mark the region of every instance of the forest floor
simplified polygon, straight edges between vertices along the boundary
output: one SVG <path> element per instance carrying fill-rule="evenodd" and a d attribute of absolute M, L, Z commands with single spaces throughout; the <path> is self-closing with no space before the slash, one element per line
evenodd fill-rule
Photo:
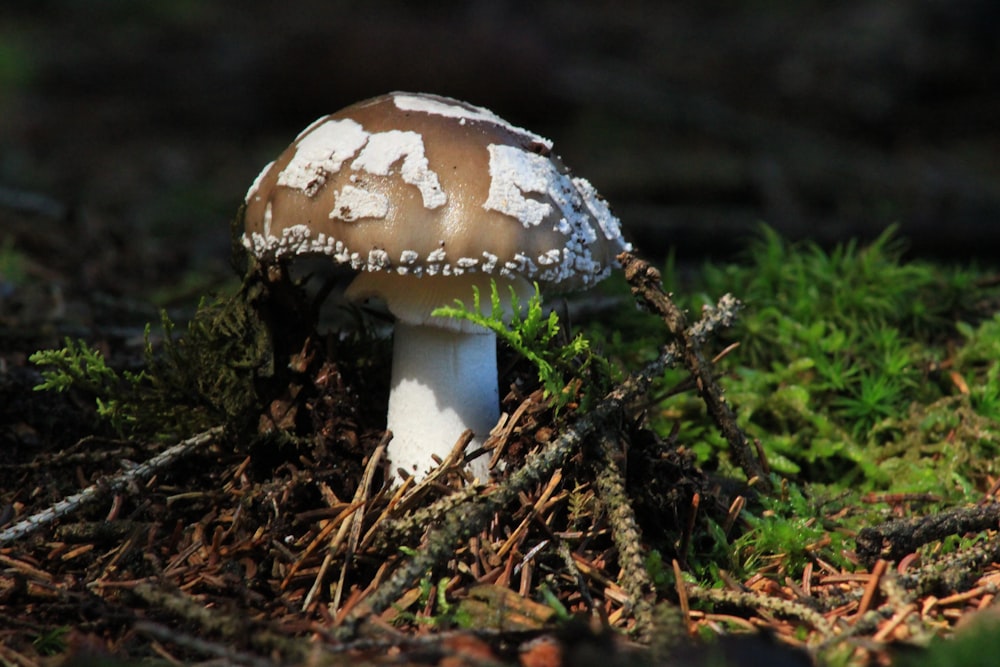
<path fill-rule="evenodd" d="M 651 7 L 542 2 L 532 23 L 510 8 L 420 15 L 408 3 L 386 3 L 346 20 L 327 2 L 308 2 L 293 16 L 279 2 L 253 13 L 223 2 L 127 8 L 126 4 L 42 3 L 40 11 L 6 6 L 0 36 L 0 606 L 0 661 L 48 666 L 67 658 L 264 665 L 312 662 L 335 664 L 964 664 L 997 654 L 989 639 L 1000 575 L 997 532 L 1000 431 L 1000 332 L 996 248 L 1000 246 L 996 10 L 993 2 L 907 3 L 876 1 L 807 8 L 755 2 L 716 16 L 667 2 Z M 717 416 L 704 406 L 684 362 L 658 376 L 645 399 L 622 401 L 673 337 L 659 316 L 636 312 L 627 281 L 617 276 L 598 298 L 570 300 L 562 310 L 564 332 L 541 347 L 555 355 L 579 331 L 619 373 L 592 386 L 582 381 L 558 412 L 541 394 L 533 364 L 503 347 L 506 420 L 491 444 L 503 449 L 509 468 L 488 487 L 470 487 L 454 467 L 422 487 L 385 488 L 376 455 L 383 441 L 388 346 L 377 336 L 318 337 L 301 330 L 284 347 L 279 381 L 261 381 L 259 347 L 217 347 L 227 339 L 258 344 L 260 333 L 231 262 L 229 222 L 254 174 L 317 114 L 393 88 L 432 90 L 471 99 L 555 139 L 567 162 L 596 183 L 689 314 L 729 293 L 746 303 L 735 324 L 705 345 L 743 432 L 765 474 L 752 486 Z M 48 368 L 28 358 L 70 344 L 83 373 L 68 391 L 36 391 Z M 909 245 L 905 250 L 877 235 L 897 220 Z M 783 233 L 747 231 L 764 219 Z M 127 379 L 144 369 L 163 382 Z M 464 529 L 440 517 L 476 518 Z"/>

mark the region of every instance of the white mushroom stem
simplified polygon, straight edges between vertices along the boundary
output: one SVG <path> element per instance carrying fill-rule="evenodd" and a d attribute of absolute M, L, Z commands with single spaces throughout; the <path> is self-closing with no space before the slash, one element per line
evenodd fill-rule
<path fill-rule="evenodd" d="M 495 334 L 487 331 L 468 333 L 431 326 L 412 325 L 397 321 L 395 328 L 391 387 L 388 407 L 387 426 L 394 434 L 387 451 L 393 473 L 398 467 L 420 479 L 437 464 L 432 457 L 446 458 L 465 429 L 471 429 L 476 436 L 466 451 L 480 447 L 499 418 L 498 384 Z M 486 481 L 487 457 L 483 456 L 471 463 L 470 468 L 474 476 Z"/>

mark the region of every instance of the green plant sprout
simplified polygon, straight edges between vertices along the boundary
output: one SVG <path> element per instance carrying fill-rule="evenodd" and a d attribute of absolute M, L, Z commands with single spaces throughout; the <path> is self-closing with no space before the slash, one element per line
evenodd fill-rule
<path fill-rule="evenodd" d="M 148 377 L 145 371 L 134 373 L 127 371 L 119 372 L 108 366 L 102 354 L 82 340 L 74 340 L 67 338 L 62 349 L 38 351 L 29 356 L 29 362 L 44 367 L 41 373 L 43 381 L 33 388 L 37 391 L 52 391 L 63 392 L 76 389 L 94 396 L 99 417 L 109 422 L 116 431 L 123 432 L 136 420 L 130 398 Z"/>
<path fill-rule="evenodd" d="M 64 652 L 67 647 L 67 640 L 71 632 L 71 628 L 64 626 L 58 626 L 36 637 L 32 643 L 35 649 L 43 656 L 54 656 Z"/>
<path fill-rule="evenodd" d="M 834 529 L 823 516 L 830 513 L 822 502 L 807 497 L 797 485 L 784 486 L 784 493 L 779 497 L 765 497 L 761 499 L 761 509 L 755 513 L 743 514 L 749 528 L 732 543 L 732 561 L 740 576 L 748 576 L 764 565 L 776 566 L 780 573 L 794 578 L 800 576 L 806 563 L 815 556 L 822 556 L 824 560 L 844 566 L 848 564 L 841 554 L 848 548 L 846 535 Z"/>
<path fill-rule="evenodd" d="M 568 385 L 572 378 L 585 378 L 581 405 L 586 406 L 609 387 L 613 373 L 611 365 L 605 358 L 593 353 L 589 340 L 580 333 L 563 345 L 559 343 L 560 329 L 559 317 L 554 310 L 545 315 L 538 284 L 523 311 L 514 288 L 510 287 L 511 316 L 509 325 L 504 321 L 507 317 L 496 282 L 491 280 L 490 315 L 482 314 L 480 291 L 474 287 L 472 307 L 468 307 L 457 298 L 454 306 L 444 306 L 433 311 L 432 316 L 447 317 L 468 321 L 495 333 L 497 337 L 535 366 L 545 395 L 553 398 L 557 409 L 578 398 Z"/>
<path fill-rule="evenodd" d="M 396 613 L 396 623 L 409 623 L 436 629 L 461 628 L 470 628 L 474 626 L 474 621 L 467 611 L 460 605 L 453 604 L 447 597 L 447 589 L 451 577 L 440 577 L 436 585 L 432 582 L 430 576 L 423 576 L 418 583 L 419 595 L 413 604 L 421 611 L 416 612 L 393 605 Z M 428 615 L 426 611 L 432 606 L 434 613 Z M 434 605 L 430 605 L 433 594 Z"/>

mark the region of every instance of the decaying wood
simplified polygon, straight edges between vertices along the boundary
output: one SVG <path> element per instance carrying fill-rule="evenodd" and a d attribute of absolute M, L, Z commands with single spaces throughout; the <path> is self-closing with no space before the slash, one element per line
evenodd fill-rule
<path fill-rule="evenodd" d="M 923 545 L 951 535 L 982 531 L 997 527 L 1000 520 L 1000 503 L 995 502 L 977 506 L 951 509 L 928 516 L 893 520 L 879 525 L 863 528 L 856 537 L 858 555 L 869 565 L 877 559 L 898 560 Z"/>

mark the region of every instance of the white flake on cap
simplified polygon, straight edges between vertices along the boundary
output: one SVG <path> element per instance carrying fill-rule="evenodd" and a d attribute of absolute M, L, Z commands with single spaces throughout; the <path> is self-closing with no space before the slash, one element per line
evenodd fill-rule
<path fill-rule="evenodd" d="M 432 114 L 458 119 L 463 126 L 466 121 L 486 122 L 503 128 L 511 132 L 522 136 L 534 143 L 539 144 L 550 150 L 552 146 L 552 141 L 525 129 L 513 125 L 498 116 L 488 109 L 468 104 L 463 105 L 451 104 L 444 100 L 429 96 L 401 93 L 392 93 L 394 105 L 401 110 Z"/>
<path fill-rule="evenodd" d="M 321 116 L 315 120 L 302 130 L 296 137 L 293 143 L 300 141 L 304 136 L 308 134 L 320 125 L 328 121 L 328 116 Z"/>
<path fill-rule="evenodd" d="M 369 136 L 358 122 L 348 119 L 330 120 L 315 125 L 312 131 L 302 136 L 297 143 L 295 155 L 278 176 L 277 185 L 299 189 L 310 197 L 314 196 L 324 185 L 328 176 L 339 171 L 344 161 L 352 157 L 366 142 Z"/>
<path fill-rule="evenodd" d="M 537 256 L 538 264 L 545 266 L 553 265 L 559 262 L 561 255 L 560 249 L 551 249 Z"/>
<path fill-rule="evenodd" d="M 436 173 L 430 170 L 425 154 L 422 135 L 412 131 L 391 130 L 372 134 L 358 156 L 351 164 L 352 169 L 379 175 L 389 175 L 392 165 L 402 159 L 400 174 L 404 181 L 419 188 L 425 208 L 433 209 L 444 205 L 447 201 L 447 196 L 441 188 Z"/>
<path fill-rule="evenodd" d="M 323 254 L 333 257 L 339 263 L 348 264 L 356 270 L 373 272 L 388 271 L 416 276 L 427 275 L 462 275 L 467 272 L 480 271 L 491 274 L 500 261 L 496 256 L 484 251 L 483 258 L 461 257 L 453 263 L 444 262 L 445 254 L 443 248 L 436 248 L 420 265 L 418 252 L 411 250 L 401 251 L 399 265 L 394 265 L 387 251 L 381 248 L 371 248 L 366 254 L 348 249 L 342 242 L 322 233 L 315 235 L 307 225 L 294 225 L 282 230 L 281 237 L 256 233 L 244 236 L 243 245 L 257 256 L 271 256 L 278 258 L 286 255 Z M 551 283 L 558 283 L 573 276 L 587 287 L 605 278 L 610 272 L 610 266 L 605 266 L 593 258 L 590 247 L 571 240 L 565 248 L 554 248 L 539 253 L 534 259 L 523 253 L 517 253 L 513 260 L 505 262 L 499 268 L 499 275 L 506 278 L 520 277 Z"/>
<path fill-rule="evenodd" d="M 335 194 L 334 206 L 328 217 L 332 219 L 339 219 L 349 223 L 363 218 L 385 218 L 389 211 L 390 202 L 387 196 L 381 193 L 372 192 L 350 185 L 345 185 L 340 191 Z"/>
<path fill-rule="evenodd" d="M 612 214 L 607 204 L 588 180 L 580 177 L 575 177 L 571 180 L 581 195 L 588 209 L 600 227 L 606 239 L 610 241 L 622 240 L 620 222 L 617 217 Z M 625 241 L 622 245 L 622 251 L 631 251 L 633 246 Z"/>
<path fill-rule="evenodd" d="M 490 144 L 488 148 L 489 154 L 490 186 L 488 196 L 482 207 L 488 210 L 494 210 L 517 219 L 525 228 L 537 226 L 552 212 L 552 207 L 548 203 L 524 197 L 525 193 L 545 194 L 549 191 L 554 175 L 558 175 L 551 161 L 544 157 L 513 146 Z"/>
<path fill-rule="evenodd" d="M 367 271 L 387 269 L 391 267 L 391 262 L 388 253 L 383 249 L 376 248 L 369 251 L 368 260 L 368 264 Z"/>
<path fill-rule="evenodd" d="M 273 159 L 259 172 L 247 192 L 244 200 L 247 204 L 253 196 L 255 196 L 265 175 L 269 172 L 274 163 Z"/>
<path fill-rule="evenodd" d="M 282 230 L 282 234 L 280 238 L 270 234 L 253 233 L 249 236 L 245 234 L 243 240 L 244 246 L 256 256 L 272 255 L 277 258 L 285 254 L 297 254 L 310 237 L 310 229 L 305 225 L 294 225 Z"/>
<path fill-rule="evenodd" d="M 561 173 L 549 158 L 515 146 L 493 144 L 489 146 L 491 185 L 484 207 L 515 218 L 526 228 L 547 224 L 567 238 L 563 247 L 538 250 L 533 260 L 523 255 L 516 256 L 514 262 L 506 262 L 500 271 L 501 275 L 520 275 L 552 284 L 574 279 L 587 286 L 602 280 L 611 270 L 593 255 L 593 246 L 601 236 L 610 241 L 617 241 L 624 250 L 632 247 L 621 238 L 619 223 L 588 181 Z M 535 200 L 532 195 L 538 195 L 548 201 Z"/>
<path fill-rule="evenodd" d="M 338 263 L 349 264 L 356 270 L 375 271 L 388 270 L 392 268 L 392 262 L 387 252 L 380 248 L 371 248 L 366 257 L 359 252 L 351 251 L 340 241 L 321 233 L 314 238 L 311 228 L 303 223 L 283 229 L 280 237 L 258 233 L 244 234 L 243 245 L 257 257 L 271 256 L 276 259 L 287 255 L 294 256 L 306 254 L 323 254 L 333 257 Z"/>
<path fill-rule="evenodd" d="M 440 207 L 447 203 L 447 196 L 441 187 L 436 173 L 430 169 L 424 150 L 423 138 L 417 132 L 393 130 L 369 134 L 358 122 L 350 119 L 334 120 L 320 119 L 299 135 L 294 156 L 278 176 L 277 185 L 298 189 L 311 198 L 322 189 L 328 177 L 339 172 L 344 162 L 356 156 L 350 166 L 355 170 L 383 176 L 390 175 L 393 165 L 401 160 L 400 173 L 403 181 L 418 188 L 425 207 L 431 209 Z M 347 210 L 348 203 L 341 201 L 329 216 L 350 221 L 365 217 L 385 217 L 389 207 L 369 197 L 365 198 L 360 191 L 348 192 L 346 186 L 339 195 L 360 206 L 360 210 Z M 263 173 L 247 193 L 247 200 L 255 192 Z M 345 207 L 344 215 L 339 211 Z"/>

